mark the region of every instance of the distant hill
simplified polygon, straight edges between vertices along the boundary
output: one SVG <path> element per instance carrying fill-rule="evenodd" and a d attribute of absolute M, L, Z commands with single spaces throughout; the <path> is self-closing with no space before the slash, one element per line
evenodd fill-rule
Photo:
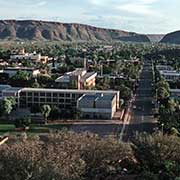
<path fill-rule="evenodd" d="M 147 34 L 147 36 L 150 40 L 152 42 L 159 42 L 163 39 L 165 35 L 163 34 Z"/>
<path fill-rule="evenodd" d="M 165 36 L 164 37 L 161 41 L 163 43 L 179 44 L 180 44 L 180 31 L 176 31 L 171 33 L 170 33 Z"/>
<path fill-rule="evenodd" d="M 40 21 L 28 20 L 19 21 L 17 20 L 4 20 L 0 21 L 0 39 L 5 40 L 33 40 L 42 41 L 46 40 L 51 41 L 55 40 L 58 41 L 109 41 L 116 40 L 136 42 L 150 42 L 149 38 L 145 35 L 129 32 L 118 30 L 109 29 L 93 27 L 93 26 L 79 24 L 75 24 L 71 23 L 72 24 L 53 22 Z"/>

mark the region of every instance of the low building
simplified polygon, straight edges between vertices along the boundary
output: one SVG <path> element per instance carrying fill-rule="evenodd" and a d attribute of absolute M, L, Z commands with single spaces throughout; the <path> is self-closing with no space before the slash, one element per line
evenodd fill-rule
<path fill-rule="evenodd" d="M 172 71 L 168 70 L 170 71 L 165 70 L 167 71 L 160 71 L 160 76 L 164 78 L 165 80 L 170 82 L 173 81 L 179 81 L 180 79 L 180 72 L 175 71 L 171 70 Z"/>
<path fill-rule="evenodd" d="M 175 69 L 171 66 L 167 65 L 157 65 L 156 68 L 158 71 L 173 71 Z"/>
<path fill-rule="evenodd" d="M 116 104 L 116 95 L 114 94 L 104 94 L 102 93 L 98 94 L 99 93 L 92 95 L 84 95 L 80 98 L 78 99 L 77 106 L 78 110 L 79 108 L 81 118 L 90 119 L 112 119 L 117 109 Z"/>
<path fill-rule="evenodd" d="M 15 75 L 18 71 L 22 71 L 26 72 L 30 75 L 34 77 L 37 77 L 38 73 L 39 75 L 40 73 L 39 69 L 32 68 L 26 67 L 8 67 L 4 69 L 0 72 L 1 73 L 8 74 L 9 77 L 11 77 Z"/>
<path fill-rule="evenodd" d="M 17 105 L 17 107 L 20 103 L 20 92 L 22 88 L 10 87 L 12 86 L 6 85 L 0 85 L 0 100 L 5 99 L 3 98 L 13 97 L 15 98 Z"/>
<path fill-rule="evenodd" d="M 7 86 L 8 87 L 3 87 L 1 94 L 1 98 L 8 97 L 16 97 L 17 107 L 22 108 L 40 107 L 46 104 L 59 107 L 61 109 L 78 109 L 82 110 L 82 113 L 86 113 L 87 108 L 90 104 L 89 103 L 93 104 L 93 101 L 85 102 L 86 97 L 96 97 L 96 101 L 91 112 L 91 114 L 93 113 L 97 113 L 97 116 L 93 116 L 95 119 L 95 117 L 100 118 L 107 118 L 111 119 L 118 108 L 119 110 L 119 91 L 102 91 L 84 90 L 80 90 L 58 89 L 51 89 L 29 88 L 14 88 Z"/>
<path fill-rule="evenodd" d="M 177 100 L 180 100 L 180 89 L 170 89 L 170 97 Z"/>
<path fill-rule="evenodd" d="M 35 51 L 32 53 L 26 53 L 24 49 L 20 50 L 17 54 L 17 52 L 12 54 L 10 57 L 10 59 L 15 61 L 26 60 L 31 60 L 35 62 L 39 62 L 45 64 L 48 62 L 48 56 L 43 56 L 39 53 L 36 53 Z"/>
<path fill-rule="evenodd" d="M 95 87 L 96 83 L 95 85 L 97 73 L 93 72 L 88 72 L 84 69 L 79 68 L 74 71 L 66 73 L 62 76 L 56 79 L 55 81 L 57 85 L 59 88 L 63 88 L 68 89 L 68 88 L 77 89 L 82 89 Z"/>

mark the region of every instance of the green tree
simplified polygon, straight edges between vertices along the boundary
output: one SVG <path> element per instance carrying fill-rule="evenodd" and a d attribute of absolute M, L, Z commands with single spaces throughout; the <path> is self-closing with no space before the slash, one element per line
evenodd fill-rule
<path fill-rule="evenodd" d="M 47 123 L 47 119 L 49 116 L 51 111 L 51 107 L 48 105 L 43 105 L 41 109 L 41 112 L 45 120 L 46 125 Z"/>
<path fill-rule="evenodd" d="M 16 102 L 14 98 L 12 97 L 8 97 L 10 98 L 4 98 L 1 103 L 1 115 L 4 115 L 2 114 L 9 116 L 9 115 L 12 111 L 14 106 L 15 106 Z"/>
<path fill-rule="evenodd" d="M 138 136 L 133 140 L 133 144 L 132 146 L 136 160 L 139 162 L 140 166 L 140 172 L 144 172 L 145 171 L 150 172 L 158 176 L 158 179 L 162 180 L 166 179 L 167 180 L 172 180 L 180 176 L 180 158 L 179 154 L 180 150 L 180 142 L 179 137 L 175 136 L 172 136 L 164 135 L 161 133 L 157 133 L 152 135 L 146 134 L 142 134 Z"/>

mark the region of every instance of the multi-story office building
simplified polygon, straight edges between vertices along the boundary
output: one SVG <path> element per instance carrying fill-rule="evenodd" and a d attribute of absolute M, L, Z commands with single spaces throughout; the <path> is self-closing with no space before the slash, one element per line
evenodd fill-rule
<path fill-rule="evenodd" d="M 90 115 L 89 117 L 96 117 L 101 118 L 99 117 L 108 118 L 106 117 L 112 118 L 114 114 L 119 108 L 119 91 L 101 91 L 85 90 L 53 89 L 28 88 L 14 88 L 7 86 L 9 87 L 3 87 L 1 91 L 1 99 L 5 97 L 16 97 L 17 107 L 22 108 L 40 107 L 46 104 L 53 106 L 56 106 L 62 109 L 79 109 L 83 114 L 84 112 L 85 114 L 87 110 Z M 89 104 L 93 103 L 91 98 L 85 98 L 89 96 L 96 97 L 95 106 L 91 107 L 88 108 Z M 97 116 L 94 116 L 94 113 L 97 113 Z"/>

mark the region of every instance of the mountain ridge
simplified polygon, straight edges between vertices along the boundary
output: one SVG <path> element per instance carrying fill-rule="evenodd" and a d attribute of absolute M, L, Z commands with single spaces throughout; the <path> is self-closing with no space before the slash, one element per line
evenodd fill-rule
<path fill-rule="evenodd" d="M 13 20 L 0 20 L 0 39 L 5 40 L 26 40 L 49 41 L 113 41 L 115 40 L 120 41 L 143 42 L 150 42 L 150 39 L 146 35 L 133 32 L 123 31 L 124 30 L 111 29 L 101 28 L 89 25 L 76 23 L 65 23 L 49 21 L 27 20 L 15 20 L 11 19 Z"/>
<path fill-rule="evenodd" d="M 176 31 L 169 33 L 166 35 L 164 37 L 160 42 L 163 43 L 176 44 L 180 44 L 180 30 Z"/>

